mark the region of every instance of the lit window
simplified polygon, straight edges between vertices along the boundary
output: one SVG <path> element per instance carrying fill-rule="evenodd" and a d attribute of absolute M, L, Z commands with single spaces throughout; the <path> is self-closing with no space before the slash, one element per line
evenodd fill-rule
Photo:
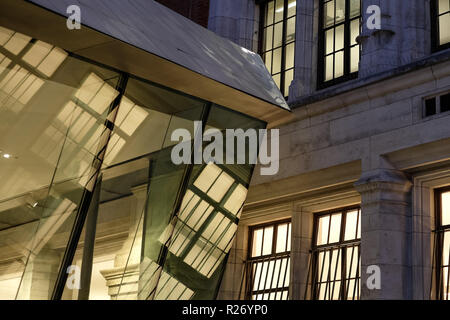
<path fill-rule="evenodd" d="M 433 45 L 434 49 L 437 50 L 445 49 L 450 47 L 450 0 L 431 0 L 432 10 L 431 8 L 432 16 L 432 25 L 433 29 L 432 33 Z"/>
<path fill-rule="evenodd" d="M 293 80 L 294 72 L 295 31 L 296 19 L 296 0 L 273 0 L 263 4 L 263 38 L 261 52 L 267 68 L 271 74 L 275 82 L 280 89 L 284 96 L 288 97 L 289 86 Z"/>
<path fill-rule="evenodd" d="M 288 221 L 281 221 L 274 223 L 252 227 L 250 231 L 250 236 L 249 257 L 245 267 L 247 283 L 246 294 L 246 299 L 259 300 L 287 300 L 289 295 L 290 264 L 291 236 L 291 223 Z"/>
<path fill-rule="evenodd" d="M 360 0 L 321 0 L 320 11 L 320 38 L 319 49 L 320 53 L 319 66 L 319 86 L 329 85 L 356 77 L 359 68 L 360 52 L 360 47 L 356 40 L 360 33 L 361 23 L 361 5 Z"/>
<path fill-rule="evenodd" d="M 312 273 L 312 298 L 322 300 L 352 300 L 359 299 L 360 293 L 360 252 L 361 224 L 361 211 L 358 207 L 354 209 L 345 209 L 317 215 L 315 219 L 315 236 L 312 251 L 312 264 L 315 268 Z"/>
<path fill-rule="evenodd" d="M 450 300 L 450 287 L 449 283 L 450 275 L 450 211 L 450 188 L 448 187 L 436 191 L 436 224 L 435 237 L 436 241 L 435 246 L 436 251 L 434 264 L 435 263 L 438 267 L 434 269 L 436 270 L 436 298 L 440 300 Z"/>

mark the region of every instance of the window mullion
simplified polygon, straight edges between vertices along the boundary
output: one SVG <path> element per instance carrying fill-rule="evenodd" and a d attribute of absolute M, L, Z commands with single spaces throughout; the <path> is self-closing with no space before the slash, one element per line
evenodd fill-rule
<path fill-rule="evenodd" d="M 284 5 L 282 26 L 282 32 L 281 53 L 281 60 L 280 81 L 280 90 L 284 97 L 285 81 L 285 72 L 286 56 L 285 58 L 286 52 L 286 40 L 287 26 L 288 4 L 288 0 L 284 0 Z"/>
<path fill-rule="evenodd" d="M 350 36 L 351 32 L 350 25 L 351 25 L 350 20 L 350 0 L 345 0 L 345 12 L 344 33 L 344 75 L 346 75 L 350 74 L 350 43 L 351 41 Z"/>

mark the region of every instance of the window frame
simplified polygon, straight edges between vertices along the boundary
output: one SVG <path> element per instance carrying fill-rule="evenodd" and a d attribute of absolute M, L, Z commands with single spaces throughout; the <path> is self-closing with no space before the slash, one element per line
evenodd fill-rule
<path fill-rule="evenodd" d="M 284 95 L 286 88 L 285 78 L 287 71 L 293 70 L 295 74 L 295 60 L 296 38 L 296 33 L 293 41 L 288 43 L 286 42 L 287 24 L 289 19 L 295 18 L 295 24 L 294 28 L 296 29 L 297 19 L 297 14 L 288 17 L 288 10 L 289 0 L 284 0 L 283 13 L 283 18 L 278 22 L 273 21 L 271 25 L 265 26 L 266 14 L 266 6 L 269 2 L 274 1 L 274 13 L 275 11 L 276 0 L 257 0 L 256 4 L 260 6 L 259 30 L 258 43 L 258 51 L 265 65 L 266 64 L 265 55 L 266 52 L 272 52 L 271 59 L 271 66 L 273 66 L 273 51 L 276 49 L 281 48 L 281 71 L 275 75 L 280 75 L 280 85 L 279 90 L 287 100 L 289 93 L 288 95 Z M 272 33 L 272 45 L 270 50 L 264 50 L 265 29 L 278 23 L 282 23 L 282 31 L 281 46 L 276 48 L 273 46 L 274 36 Z M 294 62 L 292 68 L 286 69 L 286 50 L 288 45 L 293 44 L 294 48 Z M 271 76 L 273 77 L 272 70 L 268 70 Z M 290 86 L 291 82 L 287 85 Z M 293 78 L 294 80 L 294 73 Z"/>
<path fill-rule="evenodd" d="M 276 253 L 277 234 L 278 226 L 288 223 L 291 227 L 291 231 L 287 233 L 286 242 L 286 250 L 288 242 L 292 237 L 292 223 L 291 218 L 284 219 L 273 221 L 255 225 L 249 226 L 248 231 L 248 246 L 247 259 L 244 266 L 245 270 L 245 282 L 246 280 L 245 297 L 246 300 L 253 300 L 253 295 L 262 294 L 269 294 L 269 299 L 272 292 L 273 293 L 282 292 L 287 290 L 287 299 L 289 299 L 289 285 L 273 289 L 253 290 L 253 266 L 254 264 L 286 259 L 287 258 L 290 262 L 290 258 L 292 247 L 287 251 Z M 272 243 L 272 253 L 265 255 L 261 254 L 260 256 L 252 257 L 254 231 L 256 230 L 263 229 L 269 226 L 273 226 Z M 290 273 L 289 267 L 290 263 L 286 263 L 285 278 L 288 273 Z M 264 235 L 261 241 L 264 242 Z M 268 271 L 267 273 L 265 282 L 267 279 Z M 286 282 L 284 278 L 283 283 Z"/>
<path fill-rule="evenodd" d="M 450 48 L 450 42 L 446 43 L 442 45 L 440 43 L 440 36 L 439 31 L 440 27 L 439 22 L 438 1 L 440 0 L 431 0 L 430 2 L 431 34 L 432 48 L 432 52 L 436 52 L 444 50 Z M 447 12 L 442 14 L 442 15 L 447 14 L 449 13 Z"/>
<path fill-rule="evenodd" d="M 450 300 L 450 265 L 446 267 L 448 271 L 447 278 L 447 293 L 446 291 L 447 298 L 445 298 L 443 290 L 444 290 L 443 281 L 440 279 L 444 280 L 443 276 L 443 272 L 444 264 L 442 260 L 443 258 L 444 236 L 447 231 L 450 237 L 450 224 L 446 225 L 445 226 L 441 225 L 442 221 L 442 210 L 441 195 L 444 193 L 450 192 L 450 185 L 445 187 L 439 188 L 434 190 L 435 202 L 435 230 L 432 232 L 435 233 L 435 248 L 434 259 L 433 264 L 435 265 L 434 272 L 434 276 L 435 280 L 434 284 L 436 300 Z"/>
<path fill-rule="evenodd" d="M 318 90 L 333 86 L 337 84 L 358 78 L 359 70 L 355 72 L 351 72 L 351 56 L 350 52 L 352 46 L 350 41 L 351 29 L 351 21 L 357 19 L 357 17 L 350 18 L 350 0 L 345 0 L 345 16 L 344 21 L 341 22 L 328 27 L 324 27 L 324 6 L 327 0 L 319 0 L 318 48 L 317 71 L 317 88 Z M 327 55 L 325 49 L 325 35 L 328 30 L 335 29 L 340 25 L 344 25 L 344 72 L 342 76 L 325 81 L 325 62 Z M 360 22 L 360 34 L 361 32 L 362 8 L 362 4 L 360 0 L 360 12 L 359 16 Z M 360 54 L 358 63 L 361 57 L 361 47 L 358 43 Z M 335 67 L 333 63 L 333 76 L 334 74 Z M 337 51 L 333 51 L 333 54 Z M 336 5 L 335 10 L 336 12 Z"/>
<path fill-rule="evenodd" d="M 339 259 L 340 269 L 341 269 L 340 288 L 341 286 L 338 300 L 348 300 L 347 290 L 348 282 L 354 278 L 350 277 L 347 277 L 347 265 L 346 248 L 357 248 L 358 252 L 358 257 L 357 268 L 355 278 L 357 282 L 355 288 L 361 283 L 361 272 L 360 268 L 361 256 L 361 238 L 357 238 L 352 240 L 345 240 L 346 219 L 347 213 L 355 210 L 359 210 L 359 214 L 357 220 L 357 227 L 362 214 L 362 210 L 360 205 L 355 205 L 314 213 L 313 235 L 311 249 L 311 264 L 310 268 L 311 278 L 308 279 L 311 285 L 311 300 L 319 300 L 319 292 L 318 288 L 320 284 L 319 274 L 319 254 L 322 252 L 331 252 L 334 250 L 342 250 L 342 254 Z M 328 238 L 330 234 L 331 222 L 331 215 L 341 213 L 341 217 L 339 241 L 320 245 L 317 245 L 317 241 L 319 225 L 319 219 L 324 216 L 330 216 L 330 220 L 328 232 Z M 357 296 L 354 289 L 353 300 L 358 300 L 361 294 L 360 285 L 357 290 Z M 326 281 L 332 283 L 337 280 L 329 281 Z"/>

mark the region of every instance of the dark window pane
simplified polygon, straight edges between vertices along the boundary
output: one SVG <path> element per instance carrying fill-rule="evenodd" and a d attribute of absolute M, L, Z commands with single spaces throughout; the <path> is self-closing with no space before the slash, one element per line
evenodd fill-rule
<path fill-rule="evenodd" d="M 436 98 L 433 98 L 425 100 L 425 117 L 431 116 L 435 114 L 436 114 Z"/>
<path fill-rule="evenodd" d="M 441 112 L 445 112 L 450 111 L 450 93 L 443 95 L 440 98 L 440 110 Z"/>

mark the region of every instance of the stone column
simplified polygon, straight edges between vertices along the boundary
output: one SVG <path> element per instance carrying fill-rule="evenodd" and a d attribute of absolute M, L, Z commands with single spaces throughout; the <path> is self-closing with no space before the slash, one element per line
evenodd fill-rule
<path fill-rule="evenodd" d="M 292 215 L 291 259 L 290 282 L 290 300 L 309 300 L 310 298 L 311 287 L 308 283 L 308 271 L 310 267 L 310 250 L 312 246 L 313 228 L 313 213 L 305 210 L 300 206 L 295 206 Z"/>
<path fill-rule="evenodd" d="M 411 264 L 410 260 L 411 212 L 411 190 L 412 184 L 408 178 L 403 172 L 393 169 L 376 169 L 365 172 L 355 186 L 361 196 L 362 220 L 361 259 L 361 299 L 368 300 L 411 299 Z M 367 280 L 370 275 L 366 271 L 371 264 L 380 267 L 381 283 L 380 289 L 369 290 L 367 286 Z"/>
<path fill-rule="evenodd" d="M 217 34 L 234 42 L 241 46 L 250 50 L 256 52 L 258 48 L 259 11 L 257 6 L 255 4 L 255 0 L 242 0 L 238 1 L 234 0 L 210 0 L 210 5 L 208 27 L 209 29 Z"/>
<path fill-rule="evenodd" d="M 296 33 L 295 56 L 295 61 L 294 78 L 290 86 L 289 93 L 289 100 L 294 101 L 300 97 L 310 94 L 314 91 L 317 77 L 317 54 L 318 32 L 318 23 L 315 23 L 318 16 L 318 2 L 313 0 L 304 0 L 300 1 L 297 1 L 296 12 Z"/>
<path fill-rule="evenodd" d="M 364 77 L 392 69 L 411 62 L 424 56 L 430 52 L 429 27 L 429 1 L 417 0 L 402 1 L 382 0 L 362 0 L 363 7 L 362 8 L 363 20 L 362 33 L 358 39 L 362 47 L 362 53 L 360 63 L 360 69 L 359 78 Z M 367 22 L 372 13 L 367 13 L 367 8 L 372 5 L 376 5 L 380 7 L 381 11 L 381 24 L 380 29 L 369 29 Z"/>

